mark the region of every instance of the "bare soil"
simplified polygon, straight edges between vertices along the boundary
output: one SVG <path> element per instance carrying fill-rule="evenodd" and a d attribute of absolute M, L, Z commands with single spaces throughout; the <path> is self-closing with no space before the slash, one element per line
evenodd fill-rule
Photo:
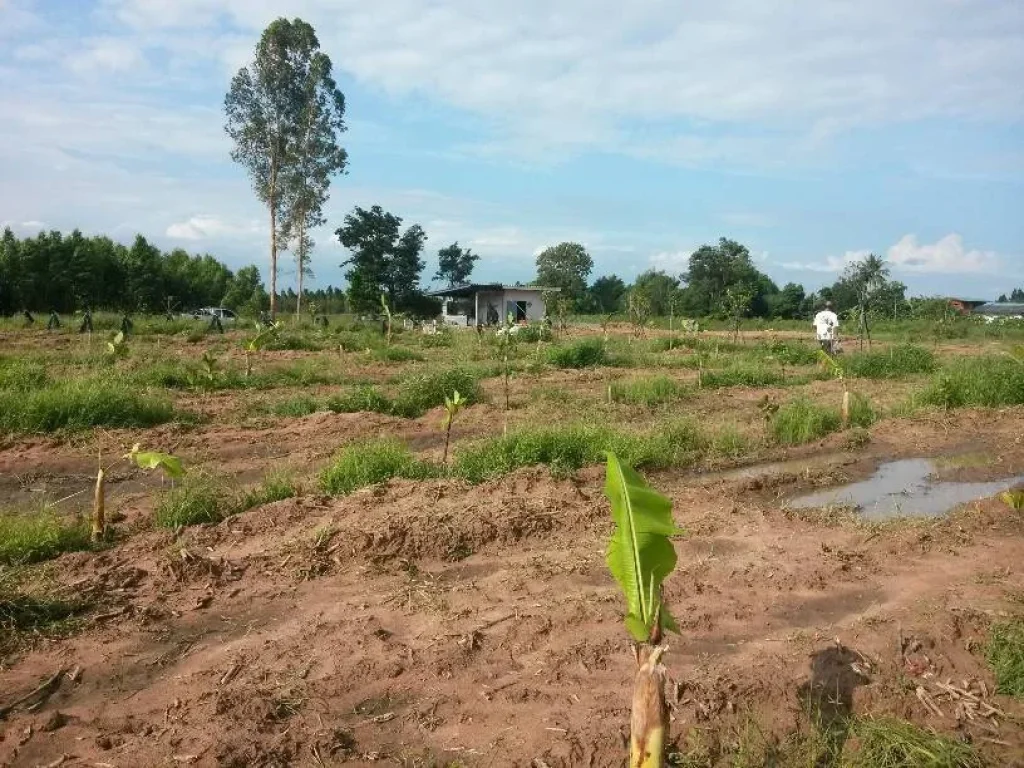
<path fill-rule="evenodd" d="M 104 553 L 64 555 L 55 564 L 60 585 L 97 602 L 82 631 L 66 639 L 39 642 L 0 671 L 0 708 L 63 670 L 48 695 L 0 720 L 0 764 L 14 766 L 319 766 L 323 765 L 622 766 L 633 664 L 621 618 L 621 599 L 602 562 L 609 521 L 599 468 L 560 481 L 535 468 L 475 488 L 448 482 L 394 482 L 337 500 L 308 494 L 181 534 L 143 529 Z M 993 498 L 969 505 L 944 520 L 878 527 L 787 513 L 783 500 L 810 487 L 868 475 L 880 459 L 981 453 L 1007 475 L 1024 467 L 1024 411 L 964 412 L 946 419 L 881 423 L 865 451 L 846 452 L 842 436 L 770 457 L 798 461 L 763 475 L 667 472 L 649 478 L 674 501 L 675 518 L 689 533 L 677 543 L 680 567 L 667 583 L 667 600 L 682 627 L 667 656 L 675 738 L 724 739 L 749 717 L 779 736 L 807 727 L 806 703 L 833 686 L 846 712 L 891 714 L 972 739 L 993 765 L 1024 765 L 1024 705 L 998 694 L 982 653 L 989 622 L 1019 611 L 1024 594 L 1024 518 Z M 322 463 L 340 442 L 384 430 L 411 439 L 437 428 L 424 420 L 317 414 L 263 428 L 150 429 L 146 439 L 221 461 L 231 473 L 281 458 L 300 465 Z M 28 465 L 49 478 L 87 475 L 95 446 L 23 440 L 0 450 L 0 478 Z M 978 680 L 1000 716 L 957 722 L 956 705 L 939 686 Z M 126 478 L 122 506 L 131 520 L 145 513 L 145 481 Z M 103 438 L 116 445 L 129 436 L 110 433 Z"/>

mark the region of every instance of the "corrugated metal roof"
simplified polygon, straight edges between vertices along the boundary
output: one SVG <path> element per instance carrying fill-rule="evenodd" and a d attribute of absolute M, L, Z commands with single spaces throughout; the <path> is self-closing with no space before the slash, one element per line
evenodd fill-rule
<path fill-rule="evenodd" d="M 1024 315 L 1024 303 L 1016 302 L 991 302 L 982 305 L 975 308 L 974 313 L 988 315 Z"/>
<path fill-rule="evenodd" d="M 470 296 L 478 292 L 485 291 L 514 290 L 550 292 L 559 292 L 560 288 L 531 285 L 514 285 L 499 283 L 482 283 L 480 284 L 467 284 L 455 286 L 428 292 L 428 296 Z"/>

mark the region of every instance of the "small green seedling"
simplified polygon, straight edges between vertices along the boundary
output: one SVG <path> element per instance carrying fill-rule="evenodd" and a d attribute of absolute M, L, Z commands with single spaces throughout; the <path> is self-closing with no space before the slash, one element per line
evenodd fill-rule
<path fill-rule="evenodd" d="M 160 469 L 168 476 L 175 479 L 181 478 L 184 472 L 181 459 L 170 454 L 153 451 L 140 451 L 140 445 L 136 443 L 128 453 L 120 457 L 144 470 Z M 91 539 L 94 543 L 102 541 L 106 533 L 105 508 L 105 482 L 106 474 L 114 465 L 104 468 L 100 457 L 94 490 L 94 498 L 92 522 Z"/>
<path fill-rule="evenodd" d="M 128 352 L 128 347 L 126 341 L 126 334 L 122 331 L 118 331 L 111 340 L 107 342 L 107 354 L 115 359 L 125 357 Z"/>
<path fill-rule="evenodd" d="M 1024 489 L 1020 488 L 1016 488 L 1005 491 L 1000 495 L 1000 499 L 1011 509 L 1015 511 L 1024 511 Z"/>
<path fill-rule="evenodd" d="M 834 378 L 840 381 L 843 388 L 843 395 L 841 413 L 844 428 L 849 425 L 850 409 L 850 394 L 844 369 L 835 357 L 831 356 L 825 350 L 821 349 L 817 352 L 822 363 Z"/>
<path fill-rule="evenodd" d="M 466 401 L 456 389 L 450 397 L 446 394 L 444 398 L 444 402 L 445 414 L 442 425 L 445 430 L 445 441 L 443 459 L 443 463 L 447 464 L 449 449 L 451 431 L 454 420 Z"/>
<path fill-rule="evenodd" d="M 627 609 L 625 624 L 633 641 L 633 651 L 638 670 L 635 676 L 631 715 L 630 768 L 661 768 L 664 764 L 668 733 L 668 713 L 664 693 L 665 669 L 660 662 L 668 647 L 662 644 L 663 630 L 679 633 L 676 623 L 662 601 L 662 583 L 675 569 L 677 557 L 670 537 L 684 533 L 673 522 L 671 501 L 647 485 L 640 475 L 610 452 L 607 456 L 606 492 L 615 526 L 607 547 L 606 564 L 626 599 Z"/>
<path fill-rule="evenodd" d="M 264 326 L 258 322 L 255 323 L 256 335 L 247 341 L 245 348 L 245 353 L 246 365 L 245 374 L 246 378 L 250 378 L 252 371 L 252 355 L 263 348 L 268 341 L 275 335 L 276 335 L 282 326 L 282 321 L 276 321 Z"/>

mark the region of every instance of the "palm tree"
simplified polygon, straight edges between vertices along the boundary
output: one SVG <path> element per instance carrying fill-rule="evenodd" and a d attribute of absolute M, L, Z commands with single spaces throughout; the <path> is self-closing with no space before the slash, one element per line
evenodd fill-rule
<path fill-rule="evenodd" d="M 870 330 L 868 322 L 868 310 L 871 300 L 876 292 L 884 285 L 890 273 L 888 267 L 882 258 L 872 253 L 860 261 L 850 265 L 848 271 L 850 282 L 856 287 L 858 299 L 858 322 L 861 348 L 866 337 L 870 348 L 871 343 Z"/>

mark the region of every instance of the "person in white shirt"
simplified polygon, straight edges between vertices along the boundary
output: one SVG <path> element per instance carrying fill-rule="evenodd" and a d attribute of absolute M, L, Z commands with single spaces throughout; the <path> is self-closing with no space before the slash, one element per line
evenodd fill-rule
<path fill-rule="evenodd" d="M 830 300 L 825 303 L 825 309 L 816 314 L 813 321 L 817 339 L 824 351 L 830 355 L 834 354 L 834 347 L 836 339 L 836 331 L 839 326 L 838 318 L 832 309 L 832 304 Z"/>

